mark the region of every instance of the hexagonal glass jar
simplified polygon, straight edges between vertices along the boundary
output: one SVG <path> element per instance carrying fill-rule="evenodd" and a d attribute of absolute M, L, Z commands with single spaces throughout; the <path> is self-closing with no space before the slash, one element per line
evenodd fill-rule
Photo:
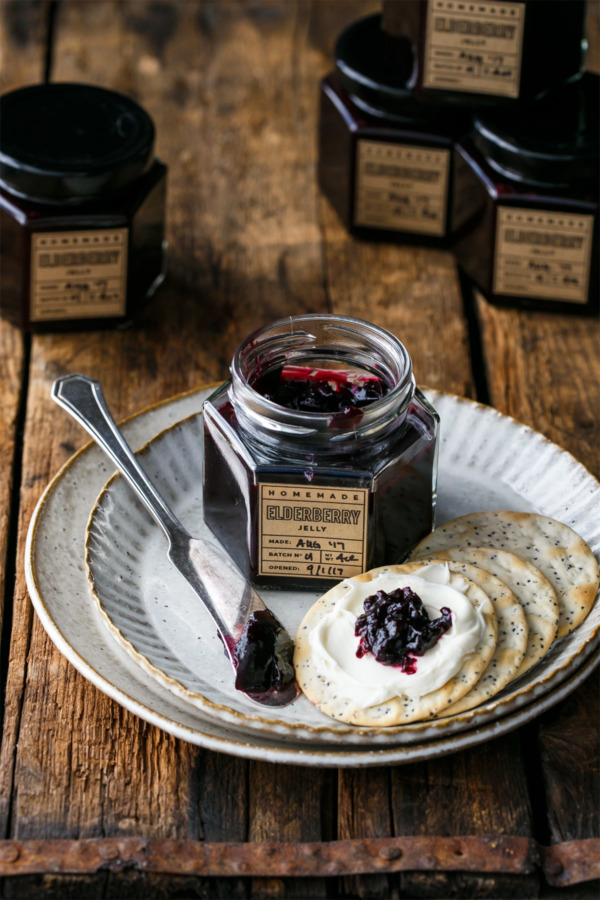
<path fill-rule="evenodd" d="M 456 146 L 456 180 L 461 197 L 470 198 L 471 218 L 453 248 L 459 264 L 490 301 L 502 305 L 585 314 L 597 313 L 600 307 L 599 258 L 599 201 L 600 141 L 599 136 L 600 76 L 587 72 L 524 108 L 519 114 L 512 110 L 482 111 L 475 119 L 472 136 Z"/>
<path fill-rule="evenodd" d="M 167 166 L 154 156 L 155 129 L 149 114 L 129 97 L 88 84 L 50 83 L 22 88 L 0 97 L 2 132 L 0 139 L 0 212 L 2 283 L 0 313 L 20 328 L 38 332 L 56 331 L 125 325 L 140 317 L 143 307 L 165 276 L 165 199 Z"/>
<path fill-rule="evenodd" d="M 355 318 L 317 314 L 287 318 L 253 332 L 237 349 L 231 367 L 231 378 L 206 401 L 204 408 L 204 518 L 246 577 L 259 586 L 290 589 L 321 589 L 373 567 L 398 561 L 433 527 L 436 499 L 438 415 L 415 385 L 410 357 L 398 338 L 381 328 Z M 335 412 L 294 409 L 283 405 L 262 387 L 269 381 L 284 385 L 300 376 L 336 395 L 337 385 L 377 383 L 382 395 L 372 401 Z"/>
<path fill-rule="evenodd" d="M 321 82 L 318 175 L 321 188 L 350 232 L 360 237 L 430 245 L 446 245 L 462 223 L 460 215 L 453 213 L 453 146 L 469 129 L 468 117 L 455 110 L 439 110 L 420 101 L 412 89 L 385 62 L 380 16 L 374 15 L 353 23 L 338 37 L 335 50 L 337 68 Z"/>

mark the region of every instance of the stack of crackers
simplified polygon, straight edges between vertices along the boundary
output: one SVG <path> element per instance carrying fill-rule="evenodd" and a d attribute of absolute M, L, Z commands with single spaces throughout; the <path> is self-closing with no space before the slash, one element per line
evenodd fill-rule
<path fill-rule="evenodd" d="M 586 542 L 565 524 L 541 515 L 508 511 L 490 511 L 470 514 L 453 520 L 435 530 L 418 544 L 406 564 L 379 568 L 363 574 L 352 580 L 371 581 L 381 572 L 410 574 L 433 562 L 442 562 L 448 565 L 452 578 L 469 581 L 466 596 L 480 609 L 485 621 L 485 632 L 477 649 L 466 658 L 460 671 L 442 687 L 420 698 L 399 696 L 377 706 L 360 709 L 339 694 L 336 687 L 315 668 L 308 639 L 311 629 L 332 610 L 344 591 L 344 583 L 336 585 L 311 607 L 298 631 L 294 661 L 298 682 L 304 692 L 319 709 L 336 720 L 362 726 L 390 726 L 461 713 L 484 703 L 539 662 L 555 641 L 570 633 L 585 619 L 594 604 L 600 582 L 598 562 Z"/>

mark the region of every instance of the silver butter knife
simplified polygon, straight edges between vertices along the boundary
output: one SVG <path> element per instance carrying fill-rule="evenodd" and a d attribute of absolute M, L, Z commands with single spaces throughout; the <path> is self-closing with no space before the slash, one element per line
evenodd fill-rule
<path fill-rule="evenodd" d="M 190 585 L 212 616 L 235 672 L 235 687 L 255 702 L 272 707 L 287 705 L 299 695 L 299 689 L 295 681 L 292 659 L 293 643 L 289 635 L 225 552 L 210 542 L 192 537 L 177 518 L 145 474 L 118 428 L 108 408 L 99 382 L 81 374 L 72 374 L 56 379 L 52 389 L 52 398 L 82 425 L 106 453 L 158 522 L 168 538 L 168 557 Z"/>

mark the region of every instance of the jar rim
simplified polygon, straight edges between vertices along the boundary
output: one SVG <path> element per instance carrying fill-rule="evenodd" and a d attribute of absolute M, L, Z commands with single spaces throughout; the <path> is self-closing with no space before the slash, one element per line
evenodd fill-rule
<path fill-rule="evenodd" d="M 260 327 L 245 338 L 235 351 L 231 366 L 231 380 L 232 400 L 237 408 L 242 407 L 251 422 L 270 430 L 296 437 L 321 435 L 330 446 L 334 447 L 348 438 L 349 432 L 358 437 L 374 433 L 388 425 L 389 416 L 401 416 L 407 409 L 415 388 L 411 358 L 401 341 L 388 330 L 359 318 L 328 314 L 315 313 L 291 316 Z M 369 340 L 371 352 L 377 351 L 381 358 L 387 353 L 385 363 L 379 362 L 379 367 L 357 362 L 356 367 L 378 372 L 390 388 L 387 394 L 361 407 L 360 423 L 348 427 L 330 428 L 332 413 L 298 411 L 279 405 L 255 390 L 244 367 L 249 357 L 256 358 L 260 349 L 269 350 L 278 338 L 286 337 L 285 347 L 321 359 L 328 358 L 322 344 L 317 344 L 317 337 L 307 330 L 312 322 L 315 330 L 343 335 L 364 342 L 363 353 Z"/>

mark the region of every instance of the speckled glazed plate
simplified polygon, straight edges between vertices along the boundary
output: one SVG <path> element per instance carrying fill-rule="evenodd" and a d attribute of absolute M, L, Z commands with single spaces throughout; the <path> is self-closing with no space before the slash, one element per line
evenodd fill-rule
<path fill-rule="evenodd" d="M 441 755 L 491 739 L 521 725 L 568 695 L 587 677 L 597 661 L 595 608 L 586 628 L 564 640 L 570 647 L 557 646 L 555 662 L 537 691 L 523 693 L 518 701 L 469 718 L 462 731 L 447 727 L 450 720 L 440 720 L 431 731 L 414 732 L 407 739 L 394 735 L 357 734 L 349 728 L 343 740 L 329 720 L 295 724 L 284 719 L 275 728 L 264 720 L 261 708 L 237 710 L 219 696 L 190 701 L 188 684 L 180 694 L 163 671 L 150 673 L 138 650 L 128 648 L 123 637 L 116 639 L 88 588 L 84 555 L 84 538 L 90 511 L 95 509 L 92 524 L 107 501 L 95 502 L 112 471 L 101 450 L 88 444 L 58 474 L 42 496 L 30 525 L 26 557 L 27 582 L 36 611 L 54 643 L 86 678 L 135 714 L 179 737 L 208 748 L 250 758 L 311 765 L 360 766 L 410 762 Z M 482 406 L 430 391 L 446 425 L 442 441 L 440 475 L 440 521 L 473 509 L 477 498 L 488 507 L 509 506 L 516 509 L 537 509 L 573 524 L 598 553 L 600 540 L 593 510 L 600 494 L 599 486 L 573 458 L 528 429 Z M 156 406 L 124 424 L 124 432 L 133 447 L 140 447 L 159 432 L 191 435 L 191 425 L 207 393 L 199 391 Z M 536 487 L 547 466 L 560 465 L 561 497 L 549 477 L 547 496 L 540 497 Z M 468 448 L 455 467 L 453 458 L 457 417 L 465 419 L 460 426 L 469 437 Z M 494 441 L 505 445 L 510 445 L 505 474 L 495 478 Z M 178 490 L 166 494 L 191 530 L 201 531 L 188 517 L 188 499 L 178 499 Z M 525 457 L 536 471 L 529 481 L 517 461 Z M 163 434 L 142 454 L 144 460 L 168 438 Z M 479 466 L 473 467 L 473 456 L 478 444 L 486 449 Z M 110 496 L 122 479 L 115 479 L 101 496 Z M 191 655 L 191 672 L 200 664 L 197 651 Z M 116 547 L 127 535 L 122 532 L 111 541 Z M 161 623 L 157 608 L 149 621 Z M 174 585 L 175 572 L 167 577 L 167 586 Z M 181 610 L 172 614 L 172 625 L 181 615 Z"/>
<path fill-rule="evenodd" d="M 259 708 L 234 688 L 231 668 L 211 619 L 166 556 L 166 538 L 124 480 L 116 475 L 103 490 L 90 516 L 86 544 L 89 583 L 100 612 L 114 636 L 147 673 L 184 700 L 228 724 L 296 740 L 365 745 L 411 744 L 477 727 L 531 702 L 561 682 L 592 651 L 599 618 L 594 614 L 570 637 L 559 642 L 536 668 L 484 705 L 459 715 L 394 727 L 359 728 L 336 722 L 319 711 L 303 696 L 290 706 L 277 710 Z M 538 465 L 539 435 L 482 406 L 445 395 L 430 394 L 441 415 L 443 440 L 440 456 L 440 522 L 474 509 L 508 508 L 548 512 L 548 486 L 554 482 L 565 488 L 567 455 L 546 441 L 550 454 L 542 457 L 541 468 L 547 481 L 539 492 L 540 479 L 521 481 L 522 470 Z M 137 454 L 148 474 L 192 534 L 214 540 L 202 517 L 202 416 L 198 413 L 163 431 Z M 263 597 L 293 636 L 319 593 L 268 590 Z M 569 467 L 570 489 L 584 473 L 580 466 Z M 581 512 L 576 530 L 581 530 Z"/>

